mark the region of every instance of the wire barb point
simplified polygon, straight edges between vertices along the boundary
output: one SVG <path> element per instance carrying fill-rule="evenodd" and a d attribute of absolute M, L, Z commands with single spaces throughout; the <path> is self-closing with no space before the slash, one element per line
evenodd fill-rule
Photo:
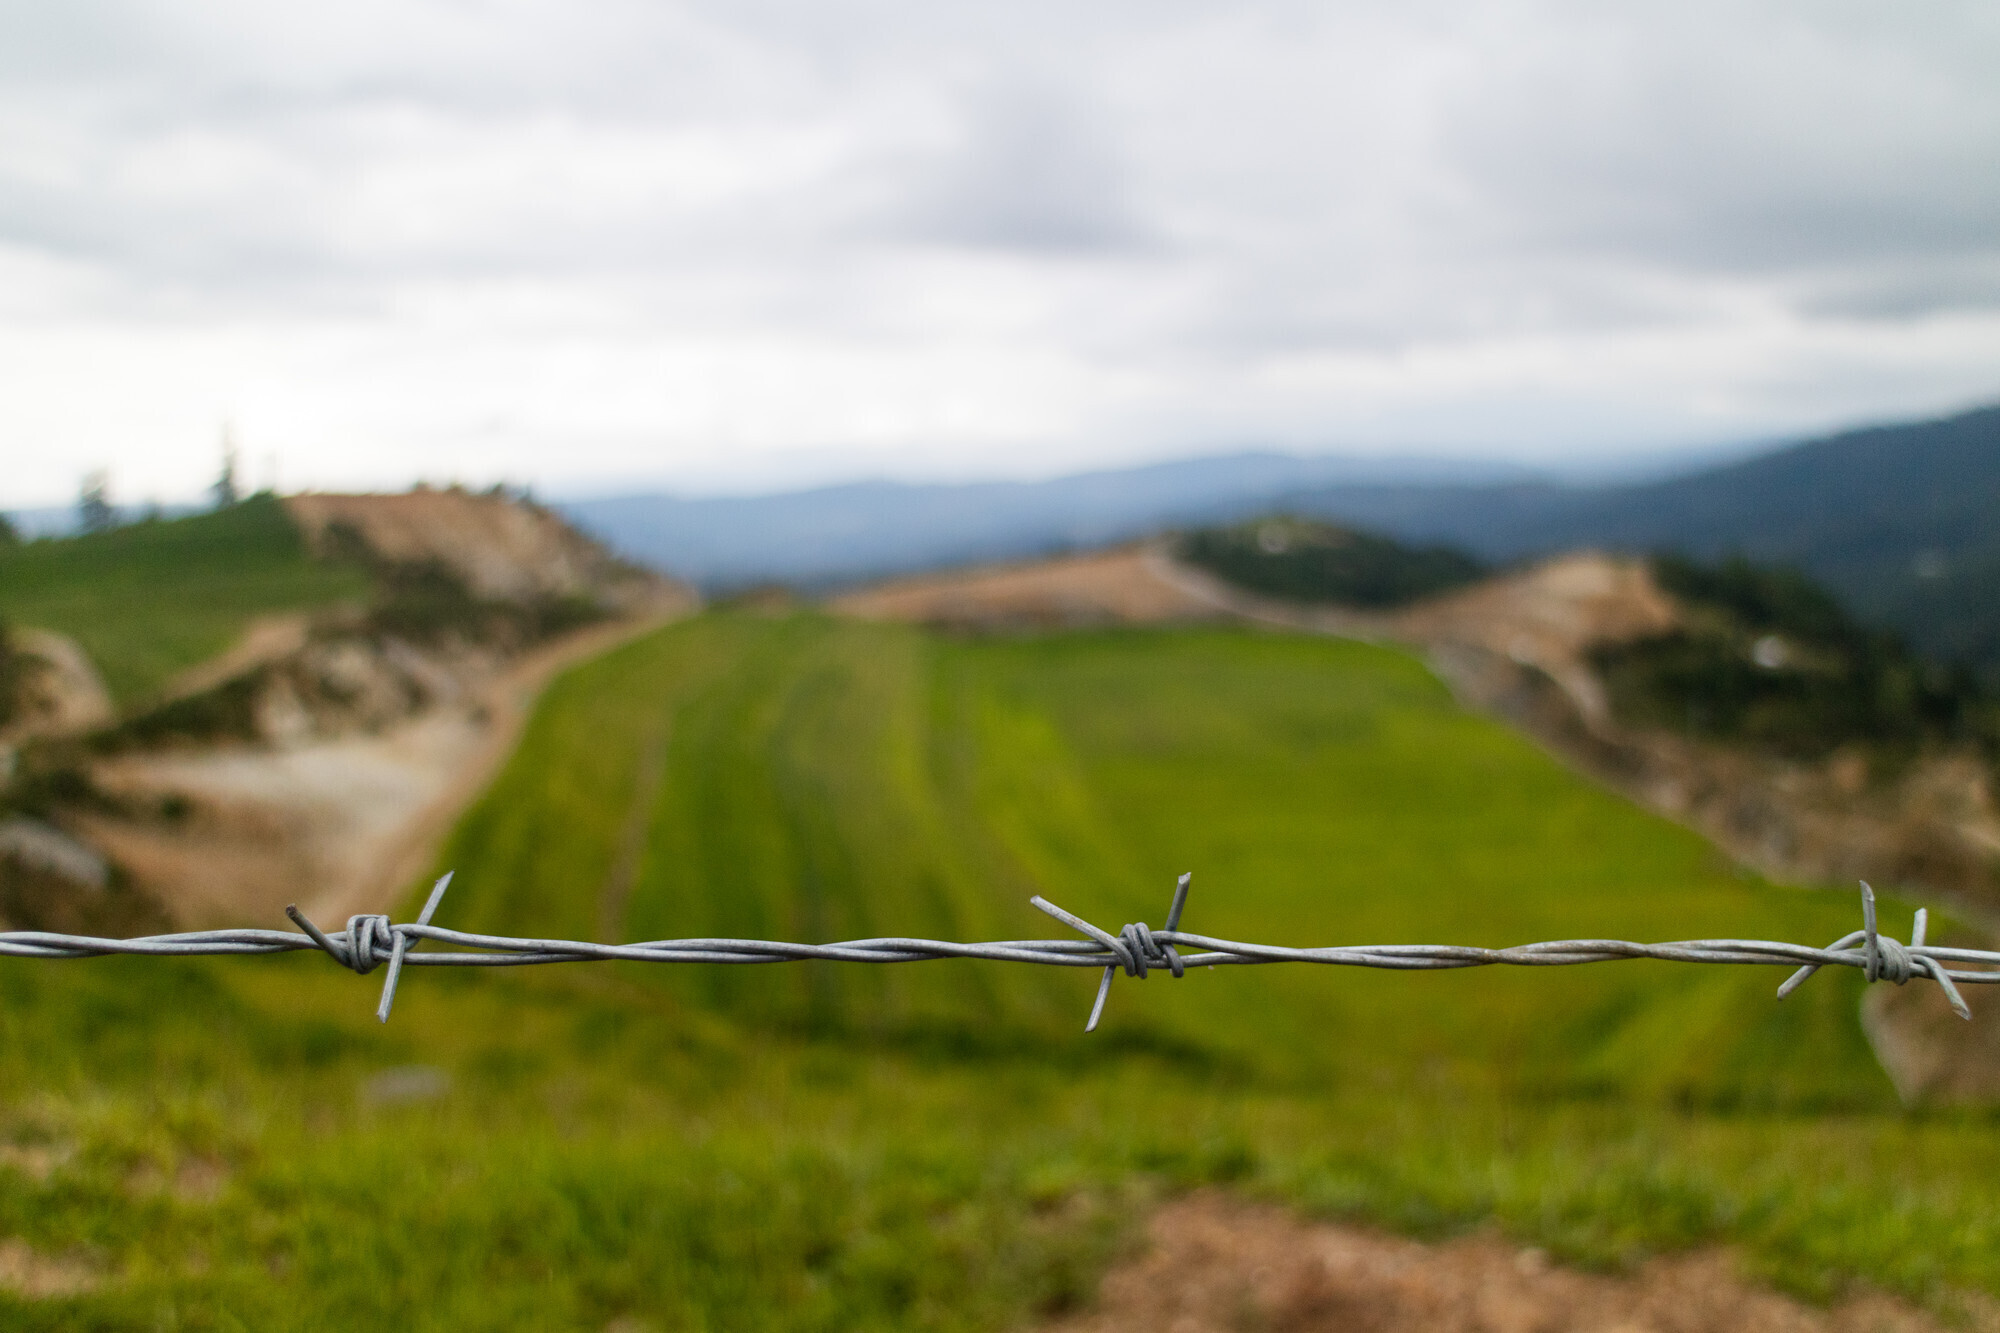
<path fill-rule="evenodd" d="M 1114 976 L 1122 968 L 1127 975 L 1144 981 L 1153 967 L 1167 966 L 1177 980 L 1185 975 L 1186 962 L 1170 942 L 1161 939 L 1144 923 L 1127 923 L 1116 937 L 1035 894 L 1031 899 L 1031 904 L 1100 944 L 1113 958 L 1105 967 L 1085 1030 L 1086 1034 L 1094 1031 L 1102 1015 Z M 1161 936 L 1176 934 L 1191 884 L 1191 871 L 1180 876 Z"/>
<path fill-rule="evenodd" d="M 1928 911 L 1919 907 L 1914 916 L 1910 942 L 1907 946 L 1879 932 L 1876 896 L 1868 881 L 1860 881 L 1863 929 L 1846 934 L 1821 951 L 1843 962 L 1857 961 L 1867 981 L 1889 980 L 1900 986 L 1919 974 L 1936 981 L 1955 1014 L 1969 1022 L 1973 1016 L 1950 971 L 1926 945 Z M 1777 999 L 1787 998 L 1826 963 L 1812 962 L 1798 968 L 1777 988 Z M 1958 958 L 1969 951 L 1952 951 L 1949 957 Z M 1853 944 L 1863 945 L 1856 960 Z M 1978 979 L 1971 975 L 1959 979 Z"/>
<path fill-rule="evenodd" d="M 391 927 L 394 941 L 377 1014 L 378 1022 L 386 1024 L 393 1005 L 397 986 L 403 964 L 410 947 L 410 934 L 405 930 Z M 417 922 L 418 926 L 428 926 L 450 883 L 454 872 L 448 871 L 435 883 Z"/>

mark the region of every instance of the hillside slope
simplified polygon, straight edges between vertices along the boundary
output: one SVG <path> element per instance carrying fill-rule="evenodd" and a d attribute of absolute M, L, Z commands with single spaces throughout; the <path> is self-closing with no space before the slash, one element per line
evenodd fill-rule
<path fill-rule="evenodd" d="M 271 919 L 292 899 L 341 913 L 379 905 L 421 868 L 440 834 L 506 755 L 537 690 L 555 671 L 692 610 L 697 601 L 685 586 L 623 563 L 545 510 L 503 494 L 448 490 L 386 495 L 261 496 L 219 512 L 74 539 L 34 543 L 18 552 L 36 578 L 15 604 L 111 654 L 133 686 L 118 711 L 48 708 L 55 638 L 45 631 L 15 632 L 9 641 L 45 648 L 25 674 L 26 720 L 0 732 L 0 810 L 38 820 L 42 839 L 72 835 L 109 858 L 111 886 L 134 913 L 219 925 Z M 58 930 L 104 915 L 93 885 L 55 882 L 16 856 L 0 854 L 0 912 L 19 925 Z M 89 677 L 90 663 L 76 651 L 67 676 Z"/>
<path fill-rule="evenodd" d="M 367 573 L 352 562 L 315 560 L 278 498 L 262 493 L 224 510 L 174 519 L 142 521 L 101 533 L 0 547 L 0 619 L 65 634 L 83 646 L 121 707 L 156 695 L 175 675 L 223 652 L 254 617 L 364 599 L 370 590 Z"/>
<path fill-rule="evenodd" d="M 372 1021 L 376 985 L 314 954 L 273 959 L 0 961 L 0 1323 L 12 1328 L 976 1330 L 1028 1328 L 1078 1311 L 1154 1205 L 1218 1186 L 1387 1232 L 1505 1236 L 1523 1274 L 1552 1260 L 1612 1271 L 1693 1246 L 1732 1245 L 1747 1271 L 1816 1301 L 1872 1286 L 1949 1312 L 2000 1291 L 1995 1225 L 2000 1150 L 1987 1119 L 1902 1115 L 1855 1028 L 1856 974 L 1826 975 L 1777 1005 L 1772 970 L 1631 965 L 1409 975 L 1300 967 L 1220 969 L 1117 983 L 1103 1029 L 1081 1034 L 1095 976 L 994 965 L 412 969 L 386 1029 Z M 954 641 L 904 626 L 730 613 L 685 621 L 569 671 L 544 694 L 520 749 L 441 854 L 459 872 L 439 925 L 621 937 L 747 930 L 800 938 L 881 931 L 1043 937 L 1059 932 L 1023 901 L 1035 889 L 1105 924 L 1160 919 L 1175 872 L 1195 871 L 1191 927 L 1271 940 L 1500 942 L 1597 932 L 1655 938 L 1727 932 L 1824 941 L 1852 925 L 1850 898 L 1772 888 L 1728 871 L 1694 838 L 1579 781 L 1498 725 L 1460 711 L 1413 658 L 1362 645 L 1205 627 Z M 1311 1329 L 1332 1316 L 1323 1285 L 1269 1327 Z M 1687 1333 L 1736 1333 L 1727 1315 L 1678 1320 Z"/>
<path fill-rule="evenodd" d="M 1050 560 L 910 577 L 841 594 L 826 605 L 838 614 L 977 633 L 1138 624 L 1238 623 L 1405 647 L 1418 652 L 1463 702 L 1505 718 L 1566 762 L 1642 806 L 1697 829 L 1736 862 L 1793 883 L 1871 881 L 1878 885 L 1948 895 L 1967 909 L 1990 914 L 2000 895 L 1993 852 L 2000 847 L 2000 809 L 1993 800 L 1989 763 L 1966 735 L 1895 732 L 1879 745 L 1849 729 L 1799 753 L 1688 735 L 1629 712 L 1629 670 L 1606 671 L 1608 663 L 1696 628 L 1711 633 L 1714 608 L 1690 606 L 1657 583 L 1654 564 L 1585 552 L 1508 570 L 1466 587 L 1389 609 L 1261 596 L 1181 561 L 1165 542 Z M 2000 1095 L 2000 1048 L 1967 1059 L 1958 1090 L 1981 1099 Z M 1876 685 L 1908 713 L 1928 701 L 1928 686 L 1904 697 L 1891 676 Z"/>
<path fill-rule="evenodd" d="M 1755 886 L 1726 872 L 1697 837 L 1643 814 L 1569 774 L 1501 726 L 1463 712 L 1414 658 L 1365 645 L 1222 630 L 1120 631 L 1012 640 L 945 640 L 903 627 L 798 616 L 707 615 L 571 673 L 552 689 L 511 764 L 447 846 L 442 861 L 458 870 L 454 918 L 469 929 L 608 938 L 727 935 L 824 939 L 906 934 L 1009 939 L 1046 933 L 1026 899 L 1036 892 L 1101 922 L 1159 919 L 1176 873 L 1195 870 L 1194 928 L 1250 940 L 1439 939 L 1489 944 L 1582 934 L 1645 938 L 1839 931 L 1848 903 Z M 1496 1072 L 1562 1053 L 1571 1078 L 1600 1058 L 1599 1074 L 1730 1100 L 1846 1099 L 1851 1092 L 1820 1081 L 1835 1051 L 1862 1051 L 1850 1014 L 1770 1005 L 1764 976 L 1657 977 L 1639 969 L 1549 975 L 1410 977 L 1227 969 L 1178 984 L 1120 988 L 1109 1031 L 1329 1071 L 1346 1058 L 1314 1034 L 1380 1028 L 1400 1044 L 1368 1049 L 1363 1063 L 1407 1069 L 1414 1050 Z M 672 970 L 651 978 L 691 1004 L 791 1023 L 882 1031 L 949 1026 L 988 1035 L 1064 1033 L 1081 1021 L 1094 978 L 947 964 L 927 968 Z M 1617 1034 L 1687 986 L 1716 989 L 1713 1030 L 1622 1070 Z"/>

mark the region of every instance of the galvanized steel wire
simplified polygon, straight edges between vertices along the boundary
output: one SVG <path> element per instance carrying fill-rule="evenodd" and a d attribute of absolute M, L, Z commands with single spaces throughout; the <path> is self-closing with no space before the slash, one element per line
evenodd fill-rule
<path fill-rule="evenodd" d="M 1158 969 L 1180 978 L 1188 968 L 1295 962 L 1411 971 L 1502 965 L 1549 967 L 1639 959 L 1711 964 L 1790 965 L 1797 969 L 1777 990 L 1781 1000 L 1823 966 L 1860 968 L 1868 980 L 1901 983 L 1923 976 L 1936 983 L 1960 1018 L 1972 1018 L 1958 984 L 2000 983 L 2000 952 L 1927 945 L 1927 912 L 1918 909 L 1907 945 L 1879 931 L 1874 892 L 1862 882 L 1863 927 L 1822 948 L 1773 941 L 1710 939 L 1648 944 L 1596 939 L 1551 941 L 1495 949 L 1452 945 L 1358 945 L 1295 947 L 1231 941 L 1179 930 L 1192 876 L 1181 875 L 1163 928 L 1133 922 L 1114 935 L 1036 895 L 1032 905 L 1076 930 L 1084 939 L 957 942 L 892 937 L 817 944 L 722 938 L 698 938 L 617 944 L 472 934 L 430 924 L 452 877 L 438 880 L 415 923 L 396 923 L 383 914 L 354 915 L 340 934 L 326 934 L 293 905 L 286 912 L 302 931 L 227 929 L 120 939 L 32 931 L 0 932 L 0 957 L 67 959 L 108 956 L 259 955 L 318 949 L 361 975 L 387 965 L 377 1017 L 386 1023 L 405 966 L 516 966 L 578 962 L 627 961 L 656 963 L 765 964 L 814 960 L 859 963 L 901 963 L 958 958 L 1052 966 L 1102 968 L 1102 977 L 1085 1031 L 1095 1030 L 1117 974 L 1143 979 Z M 424 942 L 458 951 L 419 951 Z"/>

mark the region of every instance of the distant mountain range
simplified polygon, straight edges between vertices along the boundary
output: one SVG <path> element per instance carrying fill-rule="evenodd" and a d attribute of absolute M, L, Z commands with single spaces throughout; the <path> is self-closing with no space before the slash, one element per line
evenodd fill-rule
<path fill-rule="evenodd" d="M 772 495 L 712 498 L 636 495 L 560 503 L 564 515 L 629 556 L 718 592 L 768 581 L 818 588 L 901 572 L 1105 545 L 1174 526 L 1229 521 L 1283 506 L 1289 497 L 1336 487 L 1434 487 L 1521 484 L 1538 475 L 1517 466 L 1487 462 L 1356 459 L 1246 453 L 1068 476 L 1050 481 L 923 485 L 877 481 Z"/>
<path fill-rule="evenodd" d="M 1584 545 L 1630 551 L 1677 550 L 1706 559 L 1737 552 L 1759 561 L 1798 566 L 1831 588 L 1862 621 L 1900 630 L 1925 654 L 2000 669 L 2000 406 L 1933 421 L 1866 428 L 1785 447 L 1748 460 L 1646 484 L 1581 488 L 1534 482 L 1481 486 L 1328 486 L 1286 497 L 1290 509 L 1410 539 L 1454 543 L 1490 559 L 1511 560 Z"/>
<path fill-rule="evenodd" d="M 819 588 L 909 570 L 1106 544 L 1170 527 L 1224 522 L 1278 509 L 1330 519 L 1408 539 L 1452 543 L 1503 562 L 1585 545 L 1638 552 L 1672 548 L 1706 558 L 1737 551 L 1761 561 L 1797 564 L 1832 588 L 1862 620 L 1902 631 L 1925 653 L 2000 669 L 2000 406 L 1933 421 L 1859 429 L 1662 480 L 1602 485 L 1562 484 L 1519 469 L 1480 464 L 1391 462 L 1249 453 L 1027 483 L 912 485 L 878 482 L 755 497 L 626 496 L 561 504 L 568 516 L 627 554 L 716 590 L 768 580 Z"/>

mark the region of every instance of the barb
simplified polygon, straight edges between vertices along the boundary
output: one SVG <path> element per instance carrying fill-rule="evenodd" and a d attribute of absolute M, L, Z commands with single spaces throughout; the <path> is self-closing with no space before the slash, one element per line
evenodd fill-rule
<path fill-rule="evenodd" d="M 1037 895 L 1030 900 L 1034 906 L 1095 940 L 1113 953 L 1118 961 L 1106 965 L 1085 1030 L 1087 1034 L 1094 1031 L 1101 1017 L 1113 980 L 1121 964 L 1128 975 L 1145 980 L 1150 966 L 1168 966 L 1177 980 L 1184 975 L 1185 965 L 1171 943 L 1161 943 L 1143 922 L 1127 924 L 1116 938 Z M 1163 933 L 1176 933 L 1191 884 L 1191 873 L 1184 873 L 1179 879 Z"/>
<path fill-rule="evenodd" d="M 318 949 L 362 976 L 387 963 L 377 1017 L 386 1023 L 405 966 L 509 966 L 608 961 L 665 963 L 768 964 L 815 960 L 864 963 L 901 963 L 952 958 L 1103 969 L 1086 1031 L 1095 1030 L 1118 972 L 1142 980 L 1161 967 L 1180 979 L 1188 968 L 1297 962 L 1401 970 L 1435 970 L 1490 966 L 1567 966 L 1632 959 L 1735 965 L 1779 965 L 1797 968 L 1777 990 L 1783 1000 L 1823 966 L 1857 967 L 1870 982 L 1885 980 L 1901 985 L 1921 976 L 1936 982 L 1959 1017 L 1972 1018 L 1959 985 L 2000 983 L 2000 953 L 1927 944 L 1927 912 L 1917 910 L 1908 945 L 1880 932 L 1873 889 L 1861 883 L 1863 926 L 1822 949 L 1781 942 L 1721 938 L 1648 944 L 1609 940 L 1563 940 L 1494 949 L 1447 945 L 1280 946 L 1230 941 L 1180 930 L 1192 876 L 1181 875 L 1163 928 L 1127 923 L 1116 936 L 1036 895 L 1031 903 L 1086 938 L 966 943 L 891 937 L 816 945 L 719 937 L 613 944 L 472 934 L 430 924 L 453 877 L 438 880 L 416 922 L 397 924 L 382 914 L 353 916 L 339 935 L 328 935 L 293 905 L 286 912 L 302 931 L 234 929 L 115 939 L 32 931 L 0 932 L 0 957 L 71 959 L 106 956 L 259 955 Z M 459 951 L 422 952 L 425 941 Z"/>
<path fill-rule="evenodd" d="M 1928 917 L 1927 908 L 1915 910 L 1910 946 L 1906 946 L 1879 934 L 1877 927 L 1877 907 L 1873 888 L 1865 880 L 1860 882 L 1864 923 L 1864 930 L 1847 934 L 1827 947 L 1829 951 L 1846 950 L 1857 941 L 1863 944 L 1860 964 L 1868 981 L 1887 979 L 1900 986 L 1917 974 L 1928 975 L 1939 984 L 1953 1010 L 1962 1019 L 1970 1021 L 1972 1012 L 1955 985 L 1955 980 L 1979 980 L 1983 976 L 1955 974 L 1942 966 L 1932 952 L 1924 948 Z M 1799 968 L 1778 988 L 1777 997 L 1782 1001 L 1823 965 L 1815 962 Z M 1969 951 L 1943 951 L 1957 960 Z"/>

